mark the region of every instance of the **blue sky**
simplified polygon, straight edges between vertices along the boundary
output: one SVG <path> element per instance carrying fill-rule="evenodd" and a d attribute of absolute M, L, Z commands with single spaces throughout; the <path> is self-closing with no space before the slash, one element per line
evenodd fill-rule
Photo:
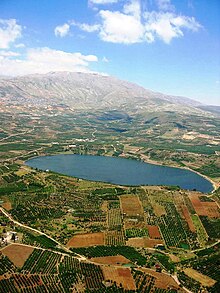
<path fill-rule="evenodd" d="M 67 71 L 98 72 L 116 76 L 121 79 L 137 83 L 149 89 L 169 94 L 189 97 L 207 104 L 220 104 L 220 0 L 84 0 L 0 0 L 0 75 L 21 75 L 35 73 L 45 73 L 51 71 Z"/>

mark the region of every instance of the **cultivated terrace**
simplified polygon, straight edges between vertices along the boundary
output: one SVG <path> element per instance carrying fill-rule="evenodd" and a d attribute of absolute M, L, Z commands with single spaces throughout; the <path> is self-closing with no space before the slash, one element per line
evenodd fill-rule
<path fill-rule="evenodd" d="M 153 112 L 140 116 L 124 116 L 120 113 L 80 113 L 65 109 L 57 109 L 52 106 L 47 111 L 37 108 L 27 109 L 23 106 L 23 112 L 13 105 L 0 113 L 0 196 L 1 212 L 0 217 L 1 251 L 0 284 L 1 292 L 136 292 L 188 292 L 187 288 L 194 292 L 220 292 L 220 232 L 219 147 L 219 132 L 220 120 L 216 118 L 177 114 L 167 111 L 158 116 Z M 182 190 L 176 186 L 141 186 L 137 187 L 119 186 L 97 182 L 91 182 L 54 173 L 31 169 L 24 164 L 26 160 L 37 155 L 59 154 L 58 153 L 84 154 L 117 156 L 175 166 L 190 168 L 208 177 L 215 184 L 216 190 L 210 194 L 204 194 L 197 191 Z"/>

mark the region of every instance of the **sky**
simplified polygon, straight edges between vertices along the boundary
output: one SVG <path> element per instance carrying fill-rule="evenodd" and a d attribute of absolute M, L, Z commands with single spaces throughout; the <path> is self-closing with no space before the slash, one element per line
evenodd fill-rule
<path fill-rule="evenodd" d="M 191 98 L 206 104 L 220 105 L 220 0 L 61 0 L 0 0 L 0 75 L 8 75 L 13 76 L 58 71 L 96 72 L 113 76 L 136 83 L 148 89 L 167 94 L 182 96 Z"/>

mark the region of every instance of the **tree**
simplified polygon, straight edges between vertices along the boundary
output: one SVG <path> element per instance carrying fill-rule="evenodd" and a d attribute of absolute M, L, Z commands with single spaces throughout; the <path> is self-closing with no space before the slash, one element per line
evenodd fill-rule
<path fill-rule="evenodd" d="M 12 239 L 15 243 L 16 238 L 16 234 L 14 233 L 12 233 L 11 241 Z"/>

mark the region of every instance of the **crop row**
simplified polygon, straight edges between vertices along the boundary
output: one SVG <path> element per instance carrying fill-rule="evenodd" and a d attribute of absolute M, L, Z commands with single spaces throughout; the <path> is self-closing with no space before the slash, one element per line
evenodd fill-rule
<path fill-rule="evenodd" d="M 19 293 L 17 292 L 24 293 L 47 293 L 49 292 L 54 293 L 58 293 L 69 292 L 69 290 L 63 290 L 63 288 L 60 282 L 59 278 L 53 276 L 50 278 L 54 281 L 51 283 L 43 283 L 38 275 L 34 275 L 28 276 L 29 275 L 15 274 L 17 275 L 13 275 L 9 278 L 0 280 L 0 285 L 1 293 Z M 33 282 L 36 281 L 35 283 Z"/>
<path fill-rule="evenodd" d="M 120 209 L 110 209 L 109 211 L 108 209 L 107 218 L 108 227 L 110 230 L 119 229 L 120 229 L 122 225 L 122 219 Z"/>
<path fill-rule="evenodd" d="M 178 274 L 178 279 L 180 280 L 181 284 L 187 288 L 188 288 L 194 292 L 201 292 L 200 289 L 200 283 L 196 281 L 194 280 L 196 279 L 191 278 L 184 273 L 183 271 L 179 271 Z"/>
<path fill-rule="evenodd" d="M 39 285 L 41 283 L 40 279 L 38 275 L 30 275 L 30 276 L 19 274 L 13 274 L 13 276 L 12 276 L 16 285 L 16 287 L 20 288 L 20 289 L 24 287 L 33 287 Z"/>
<path fill-rule="evenodd" d="M 193 263 L 193 268 L 210 277 L 220 282 L 220 273 L 219 275 L 220 269 L 220 253 L 219 253 L 206 257 L 205 257 L 197 259 L 196 262 Z"/>
<path fill-rule="evenodd" d="M 108 209 L 120 209 L 120 201 L 118 200 L 109 200 L 108 203 Z"/>
<path fill-rule="evenodd" d="M 20 204 L 16 206 L 16 208 L 11 211 L 12 215 L 19 220 L 20 220 L 25 223 L 35 223 L 36 219 L 43 219 L 43 220 L 51 218 L 58 218 L 65 214 L 62 210 L 61 207 L 54 208 L 46 207 L 40 207 L 36 206 L 36 202 L 35 204 Z"/>
<path fill-rule="evenodd" d="M 132 228 L 130 229 L 126 229 L 125 233 L 126 237 L 131 238 L 136 237 L 140 237 L 149 236 L 148 231 L 148 229 L 146 228 L 139 229 L 137 228 Z"/>
<path fill-rule="evenodd" d="M 137 290 L 137 292 L 151 292 L 153 289 L 155 281 L 155 278 L 153 276 L 149 276 L 149 275 L 142 273 L 144 272 L 139 271 L 135 270 L 137 271 L 134 271 L 133 276 L 136 284 Z M 156 291 L 152 291 L 153 292 L 155 292 Z"/>
<path fill-rule="evenodd" d="M 105 234 L 105 244 L 108 245 L 124 245 L 125 243 L 124 235 L 123 231 L 107 231 Z"/>
<path fill-rule="evenodd" d="M 64 256 L 61 263 L 59 265 L 59 271 L 60 273 L 64 272 L 75 271 L 78 273 L 81 273 L 81 269 L 79 261 L 76 258 L 68 256 Z"/>
<path fill-rule="evenodd" d="M 104 278 L 102 271 L 100 267 L 93 264 L 83 263 L 82 261 L 81 266 L 82 272 L 85 278 L 85 282 L 86 286 L 89 290 L 96 290 L 102 288 L 103 288 L 103 284 Z"/>
<path fill-rule="evenodd" d="M 2 254 L 0 257 L 1 266 L 0 267 L 0 275 L 2 275 L 9 272 L 14 272 L 15 270 L 15 268 L 13 264 L 8 258 L 9 257 L 5 256 Z"/>
<path fill-rule="evenodd" d="M 163 202 L 163 206 L 164 206 L 166 211 L 166 215 L 164 215 L 159 218 L 158 219 L 158 223 L 164 239 L 168 247 L 180 247 L 185 244 L 185 247 L 188 248 L 188 239 L 186 231 L 181 218 L 179 214 L 176 209 L 175 205 L 172 203 L 167 202 Z"/>
<path fill-rule="evenodd" d="M 220 218 L 218 219 L 211 219 L 205 216 L 200 216 L 200 219 L 208 235 L 211 239 L 216 239 L 220 238 Z"/>
<path fill-rule="evenodd" d="M 16 287 L 15 286 L 14 280 L 13 277 L 12 277 L 5 279 L 1 279 L 0 282 L 1 293 L 17 293 L 18 291 Z"/>
<path fill-rule="evenodd" d="M 37 249 L 35 249 L 31 255 L 26 261 L 22 269 L 22 271 L 26 271 L 32 273 L 38 273 L 40 272 L 45 274 L 46 273 L 57 273 L 57 265 L 60 261 L 61 257 L 61 255 L 48 251 L 44 251 Z"/>
<path fill-rule="evenodd" d="M 55 242 L 51 239 L 45 236 L 46 235 L 35 236 L 27 231 L 26 230 L 22 230 L 23 234 L 22 243 L 34 246 L 36 246 L 44 248 L 53 248 L 58 244 Z"/>

